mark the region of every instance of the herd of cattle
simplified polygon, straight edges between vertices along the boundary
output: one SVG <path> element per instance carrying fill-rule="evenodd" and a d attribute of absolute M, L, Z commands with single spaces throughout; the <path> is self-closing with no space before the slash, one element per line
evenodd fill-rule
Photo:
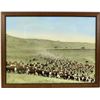
<path fill-rule="evenodd" d="M 68 80 L 74 80 L 83 82 L 94 83 L 95 81 L 95 77 L 94 72 L 95 74 L 95 68 L 94 64 L 89 64 L 88 60 L 87 62 L 86 60 L 85 64 L 79 63 L 76 61 L 69 60 L 67 59 L 54 58 L 46 57 L 42 57 L 42 56 L 39 58 L 45 61 L 43 62 L 38 61 L 38 59 L 34 58 L 31 59 L 27 64 L 22 62 L 23 61 L 18 62 L 14 61 L 16 62 L 7 62 L 6 69 L 7 72 L 10 73 L 26 74 L 31 74 L 47 77 L 51 77 L 52 79 L 52 77 Z M 92 78 L 91 76 L 92 74 Z"/>

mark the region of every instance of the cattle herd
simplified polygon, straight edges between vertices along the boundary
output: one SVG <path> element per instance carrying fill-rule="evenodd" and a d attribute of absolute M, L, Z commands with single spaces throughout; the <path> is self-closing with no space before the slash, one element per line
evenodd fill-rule
<path fill-rule="evenodd" d="M 78 81 L 82 82 L 93 83 L 95 82 L 95 65 L 93 64 L 89 64 L 88 60 L 87 62 L 86 60 L 84 64 L 83 63 L 79 63 L 76 61 L 69 60 L 64 58 L 63 60 L 63 58 L 59 58 L 45 57 L 39 56 L 38 58 L 40 59 L 37 59 L 34 57 L 27 62 L 29 63 L 25 63 L 21 61 L 19 62 L 16 61 L 12 62 L 11 61 L 7 62 L 6 67 L 6 72 L 9 73 L 26 74 L 30 75 L 30 74 L 46 77 L 51 77 L 68 80 L 73 80 L 74 82 L 74 80 L 78 82 Z M 41 60 L 43 61 L 38 61 Z"/>

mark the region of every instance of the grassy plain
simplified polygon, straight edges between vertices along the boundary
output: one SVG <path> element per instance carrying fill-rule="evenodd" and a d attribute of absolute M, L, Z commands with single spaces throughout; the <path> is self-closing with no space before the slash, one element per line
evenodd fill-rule
<path fill-rule="evenodd" d="M 33 75 L 21 74 L 7 73 L 7 78 L 6 83 L 9 83 L 7 84 L 12 83 L 77 83 L 77 81 L 67 80 L 62 79 L 52 78 L 45 77 Z M 83 83 L 81 81 L 78 83 Z"/>
<path fill-rule="evenodd" d="M 62 58 L 66 58 L 71 60 L 75 60 L 79 62 L 85 63 L 86 60 L 88 60 L 90 64 L 95 63 L 95 45 L 92 43 L 87 43 L 73 42 L 69 42 L 53 41 L 49 40 L 35 39 L 26 39 L 18 38 L 10 36 L 7 35 L 7 61 L 23 61 L 24 63 L 28 63 L 29 60 L 33 58 L 33 57 L 38 58 L 38 55 L 40 55 L 44 57 L 46 56 L 47 57 Z M 11 73 L 7 74 L 7 83 L 41 83 L 39 82 L 44 83 L 73 83 L 77 81 L 75 81 L 67 80 L 51 78 L 44 77 L 31 75 L 19 74 L 20 75 Z M 84 49 L 81 48 L 84 47 Z"/>
<path fill-rule="evenodd" d="M 14 38 L 16 37 L 7 36 L 7 61 L 16 61 L 14 60 L 18 61 L 23 60 L 21 61 L 27 62 L 27 61 L 35 56 L 36 57 L 38 55 L 46 56 L 51 57 L 55 57 L 55 58 L 57 57 L 64 58 L 62 57 L 67 58 L 73 60 L 75 60 L 83 63 L 87 60 L 91 63 L 95 63 L 95 45 L 93 43 L 89 43 L 69 42 L 52 41 L 50 40 L 30 39 Z M 83 47 L 85 47 L 85 49 L 80 49 Z"/>

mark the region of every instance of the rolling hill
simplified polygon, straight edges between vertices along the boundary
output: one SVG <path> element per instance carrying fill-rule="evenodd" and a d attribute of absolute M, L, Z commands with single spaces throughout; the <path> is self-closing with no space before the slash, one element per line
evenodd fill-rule
<path fill-rule="evenodd" d="M 25 62 L 32 58 L 35 55 L 37 55 L 41 54 L 43 56 L 47 56 L 51 57 L 50 56 L 56 57 L 60 56 L 58 57 L 65 57 L 70 59 L 77 60 L 83 62 L 87 60 L 89 60 L 89 61 L 94 63 L 95 61 L 95 45 L 93 43 L 89 43 L 73 42 L 67 42 L 55 41 L 39 39 L 27 39 L 19 38 L 7 35 L 7 60 L 15 61 L 16 59 L 17 61 L 21 60 L 25 61 Z M 85 47 L 85 49 L 82 49 L 82 47 Z"/>
<path fill-rule="evenodd" d="M 52 49 L 56 48 L 57 50 L 57 48 L 64 49 L 80 49 L 81 47 L 85 47 L 87 49 L 95 49 L 95 45 L 92 43 L 88 43 L 74 42 L 68 42 L 54 41 L 49 40 L 37 39 L 27 39 L 19 38 L 7 35 L 7 43 L 8 49 L 14 48 L 12 49 L 16 48 L 14 49 L 19 48 L 26 48 L 41 49 Z"/>

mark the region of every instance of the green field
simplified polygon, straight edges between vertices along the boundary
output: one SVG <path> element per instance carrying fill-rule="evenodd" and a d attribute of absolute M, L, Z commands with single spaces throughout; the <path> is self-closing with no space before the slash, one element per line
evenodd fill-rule
<path fill-rule="evenodd" d="M 45 77 L 33 75 L 19 74 L 7 73 L 7 78 L 6 83 L 9 83 L 7 84 L 12 83 L 77 83 L 77 81 L 67 80 L 62 79 L 52 78 Z M 78 83 L 82 83 L 84 82 L 80 82 Z"/>
<path fill-rule="evenodd" d="M 30 59 L 35 58 L 36 58 L 40 61 L 42 61 L 42 59 L 38 57 L 40 56 L 44 57 L 63 58 L 64 58 L 72 60 L 75 60 L 79 62 L 85 63 L 86 60 L 88 60 L 90 64 L 94 64 L 95 62 L 95 45 L 93 43 L 89 43 L 71 42 L 67 42 L 53 41 L 49 40 L 35 39 L 26 39 L 18 38 L 10 36 L 7 35 L 7 61 L 23 61 L 24 63 L 28 63 Z M 7 74 L 7 83 L 41 83 L 39 82 L 44 83 L 72 83 L 77 81 L 66 80 L 62 79 L 49 78 L 40 76 L 29 75 L 19 74 L 14 74 L 11 73 Z M 84 49 L 81 48 L 84 47 Z"/>
<path fill-rule="evenodd" d="M 7 61 L 19 61 L 21 60 L 27 63 L 29 59 L 33 58 L 35 56 L 40 55 L 49 57 L 53 57 L 58 58 L 56 57 L 64 58 L 62 57 L 67 58 L 73 60 L 75 60 L 83 63 L 87 60 L 91 63 L 95 63 L 95 45 L 91 43 L 83 43 L 75 42 L 77 43 L 73 42 L 68 42 L 52 41 L 48 40 L 32 39 L 27 39 L 17 38 L 9 36 L 7 36 Z M 85 47 L 85 49 L 81 49 L 81 47 Z"/>

